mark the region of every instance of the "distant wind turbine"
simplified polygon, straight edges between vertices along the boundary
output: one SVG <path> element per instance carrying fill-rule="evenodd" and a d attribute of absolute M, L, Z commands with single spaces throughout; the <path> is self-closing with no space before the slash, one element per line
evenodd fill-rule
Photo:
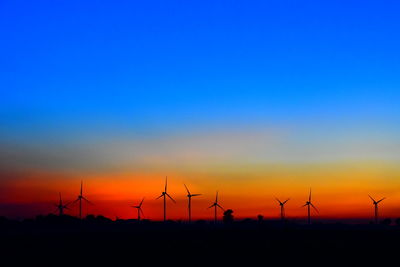
<path fill-rule="evenodd" d="M 281 202 L 278 198 L 274 198 L 279 202 L 280 207 L 280 211 L 281 219 L 283 222 L 285 218 L 285 212 L 284 205 L 291 199 L 288 199 L 283 202 Z"/>
<path fill-rule="evenodd" d="M 385 197 L 377 201 L 369 195 L 368 195 L 373 202 L 375 215 L 375 222 L 377 225 L 379 220 L 378 217 L 378 204 L 385 199 L 387 198 Z"/>
<path fill-rule="evenodd" d="M 191 221 L 191 198 L 194 197 L 202 195 L 200 194 L 191 194 L 189 190 L 185 184 L 184 185 L 186 189 L 188 194 L 187 193 L 188 201 L 188 212 L 189 224 Z"/>
<path fill-rule="evenodd" d="M 145 198 L 143 198 L 139 205 L 135 206 L 131 206 L 132 208 L 136 208 L 138 212 L 137 219 L 139 222 L 141 219 L 141 213 L 144 217 L 144 214 L 141 207 L 143 203 L 144 199 Z"/>
<path fill-rule="evenodd" d="M 59 216 L 62 216 L 64 213 L 64 209 L 70 209 L 67 206 L 71 203 L 63 204 L 63 203 L 61 195 L 61 193 L 59 193 L 59 204 L 55 204 L 56 207 L 58 208 L 55 210 L 59 212 Z"/>
<path fill-rule="evenodd" d="M 166 176 L 165 184 L 165 188 L 161 195 L 156 199 L 158 199 L 162 197 L 163 197 L 164 207 L 164 222 L 166 222 L 166 197 L 170 198 L 175 204 L 176 202 L 167 192 L 167 178 Z"/>
<path fill-rule="evenodd" d="M 319 213 L 319 212 L 316 207 L 312 204 L 311 199 L 312 194 L 311 191 L 311 187 L 310 189 L 309 198 L 308 200 L 303 207 L 307 206 L 308 214 L 308 224 L 311 224 L 311 217 L 310 206 L 314 208 L 317 213 Z"/>
<path fill-rule="evenodd" d="M 78 202 L 79 202 L 79 218 L 82 219 L 82 199 L 86 201 L 88 203 L 93 205 L 95 205 L 83 196 L 83 181 L 81 181 L 80 193 L 77 198 L 72 204 L 74 204 Z"/>
<path fill-rule="evenodd" d="M 216 225 L 217 221 L 217 208 L 219 208 L 224 211 L 225 211 L 223 207 L 219 205 L 218 200 L 218 190 L 216 193 L 216 198 L 214 203 L 209 207 L 208 207 L 209 209 L 213 207 L 214 207 L 214 222 Z"/>

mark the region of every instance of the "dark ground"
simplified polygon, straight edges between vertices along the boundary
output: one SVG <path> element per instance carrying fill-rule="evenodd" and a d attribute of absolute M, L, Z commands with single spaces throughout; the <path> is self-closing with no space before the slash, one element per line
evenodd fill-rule
<path fill-rule="evenodd" d="M 14 222 L 2 219 L 0 223 L 0 253 L 2 266 L 155 266 L 163 263 L 167 266 L 319 266 L 354 266 L 369 265 L 382 266 L 387 265 L 398 266 L 400 250 L 400 226 L 322 224 L 309 226 L 266 222 L 260 223 L 256 221 L 238 222 L 228 225 L 214 225 L 203 222 L 190 225 L 170 222 L 166 224 L 153 222 L 144 222 L 140 223 L 123 221 L 114 222 L 104 219 L 96 219 L 81 221 L 66 217 L 61 220 L 56 216 L 38 218 L 36 221 Z"/>

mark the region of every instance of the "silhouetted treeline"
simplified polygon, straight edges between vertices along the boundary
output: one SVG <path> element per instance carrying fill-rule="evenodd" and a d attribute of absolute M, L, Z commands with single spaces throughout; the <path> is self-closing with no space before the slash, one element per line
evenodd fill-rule
<path fill-rule="evenodd" d="M 314 222 L 310 227 L 304 224 L 294 220 L 287 220 L 283 221 L 279 220 L 266 219 L 263 215 L 259 215 L 254 219 L 249 218 L 245 219 L 234 220 L 233 210 L 229 209 L 224 212 L 222 221 L 215 225 L 212 220 L 208 221 L 204 220 L 193 221 L 190 225 L 185 221 L 177 220 L 179 221 L 169 220 L 167 222 L 155 221 L 144 219 L 139 221 L 135 219 L 118 219 L 114 220 L 100 215 L 88 215 L 82 219 L 68 215 L 64 215 L 60 216 L 51 214 L 47 215 L 40 215 L 33 219 L 26 219 L 21 221 L 9 219 L 5 217 L 0 217 L 0 231 L 18 227 L 20 228 L 37 226 L 58 227 L 62 229 L 63 227 L 68 228 L 79 227 L 83 225 L 102 226 L 114 227 L 117 228 L 126 226 L 133 227 L 139 226 L 154 227 L 172 226 L 179 227 L 186 227 L 203 226 L 212 227 L 216 226 L 221 227 L 224 225 L 245 226 L 253 226 L 258 227 L 262 226 L 269 227 L 296 227 L 313 228 L 320 227 L 341 228 L 345 227 L 349 228 L 394 227 L 392 228 L 400 227 L 400 218 L 393 220 L 389 218 L 381 220 L 379 225 L 375 225 L 372 220 L 369 224 L 358 224 L 332 223 Z"/>

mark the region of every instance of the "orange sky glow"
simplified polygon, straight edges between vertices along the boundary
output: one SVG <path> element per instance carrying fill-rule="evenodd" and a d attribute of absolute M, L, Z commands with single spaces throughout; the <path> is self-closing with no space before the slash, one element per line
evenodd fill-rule
<path fill-rule="evenodd" d="M 307 210 L 301 207 L 308 197 L 308 190 L 312 186 L 314 203 L 321 213 L 314 213 L 314 218 L 368 218 L 372 216 L 373 208 L 367 194 L 377 198 L 388 197 L 380 206 L 380 216 L 385 217 L 398 217 L 400 213 L 400 183 L 399 178 L 400 170 L 396 165 L 379 162 L 357 163 L 304 164 L 292 165 L 246 165 L 202 167 L 181 169 L 168 169 L 164 173 L 156 170 L 104 173 L 83 173 L 38 171 L 14 172 L 3 172 L 0 200 L 1 215 L 17 218 L 30 217 L 54 211 L 54 205 L 58 200 L 58 192 L 62 193 L 65 202 L 75 200 L 79 192 L 80 180 L 84 180 L 84 195 L 96 205 L 84 205 L 83 214 L 101 214 L 114 219 L 118 217 L 123 219 L 136 218 L 136 210 L 130 207 L 138 203 L 144 197 L 143 211 L 147 219 L 158 220 L 162 219 L 162 200 L 155 200 L 163 190 L 165 175 L 169 176 L 169 185 L 168 192 L 178 203 L 168 202 L 168 218 L 176 220 L 187 220 L 187 201 L 184 183 L 188 186 L 192 193 L 199 193 L 203 195 L 193 199 L 193 219 L 212 219 L 213 211 L 208 209 L 215 197 L 216 190 L 220 191 L 220 204 L 225 208 L 233 209 L 236 218 L 254 218 L 260 213 L 266 218 L 279 218 L 279 209 L 275 197 L 282 199 L 291 198 L 286 207 L 287 218 L 304 218 Z M 73 205 L 67 214 L 78 215 L 78 207 Z"/>

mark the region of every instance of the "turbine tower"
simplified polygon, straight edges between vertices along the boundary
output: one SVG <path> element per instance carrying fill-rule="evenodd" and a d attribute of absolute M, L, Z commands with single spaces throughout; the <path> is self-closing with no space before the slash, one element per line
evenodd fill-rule
<path fill-rule="evenodd" d="M 281 219 L 283 222 L 285 219 L 285 212 L 284 205 L 291 199 L 288 199 L 283 202 L 281 202 L 278 198 L 274 198 L 279 202 L 280 207 L 280 211 Z"/>
<path fill-rule="evenodd" d="M 311 224 L 311 217 L 310 206 L 314 208 L 317 213 L 319 213 L 319 212 L 316 207 L 312 204 L 311 199 L 312 194 L 311 193 L 311 187 L 310 189 L 309 198 L 308 200 L 303 207 L 307 206 L 308 214 L 308 224 Z"/>
<path fill-rule="evenodd" d="M 225 211 L 223 207 L 219 205 L 218 200 L 218 190 L 216 193 L 216 198 L 214 203 L 209 207 L 208 207 L 209 209 L 213 207 L 214 207 L 214 222 L 216 225 L 217 221 L 217 208 L 219 208 L 223 210 L 224 211 Z"/>
<path fill-rule="evenodd" d="M 194 197 L 202 195 L 200 194 L 191 194 L 189 190 L 185 184 L 184 185 L 186 189 L 188 194 L 187 193 L 188 201 L 188 213 L 189 223 L 191 223 L 191 198 Z"/>
<path fill-rule="evenodd" d="M 58 211 L 59 212 L 59 216 L 62 216 L 64 213 L 64 209 L 70 209 L 67 206 L 71 203 L 63 204 L 61 196 L 61 193 L 59 193 L 59 204 L 56 204 L 54 205 L 58 208 L 54 211 Z"/>
<path fill-rule="evenodd" d="M 142 214 L 144 217 L 144 214 L 141 207 L 143 203 L 144 199 L 144 197 L 138 206 L 131 206 L 132 208 L 136 208 L 138 212 L 137 219 L 139 222 L 141 219 L 140 215 Z"/>
<path fill-rule="evenodd" d="M 77 198 L 72 204 L 74 204 L 79 201 L 79 218 L 82 219 L 82 200 L 84 200 L 88 203 L 93 205 L 95 205 L 83 196 L 83 181 L 81 181 L 80 193 Z"/>
<path fill-rule="evenodd" d="M 166 222 L 166 197 L 170 198 L 175 204 L 176 202 L 167 192 L 167 178 L 166 176 L 165 184 L 165 188 L 161 195 L 156 199 L 158 199 L 162 197 L 163 197 L 164 207 L 164 222 Z"/>
<path fill-rule="evenodd" d="M 375 224 L 378 224 L 379 220 L 378 219 L 378 204 L 385 199 L 387 198 L 385 197 L 383 198 L 378 201 L 377 201 L 374 199 L 369 195 L 368 195 L 373 202 L 374 207 L 375 219 Z"/>

